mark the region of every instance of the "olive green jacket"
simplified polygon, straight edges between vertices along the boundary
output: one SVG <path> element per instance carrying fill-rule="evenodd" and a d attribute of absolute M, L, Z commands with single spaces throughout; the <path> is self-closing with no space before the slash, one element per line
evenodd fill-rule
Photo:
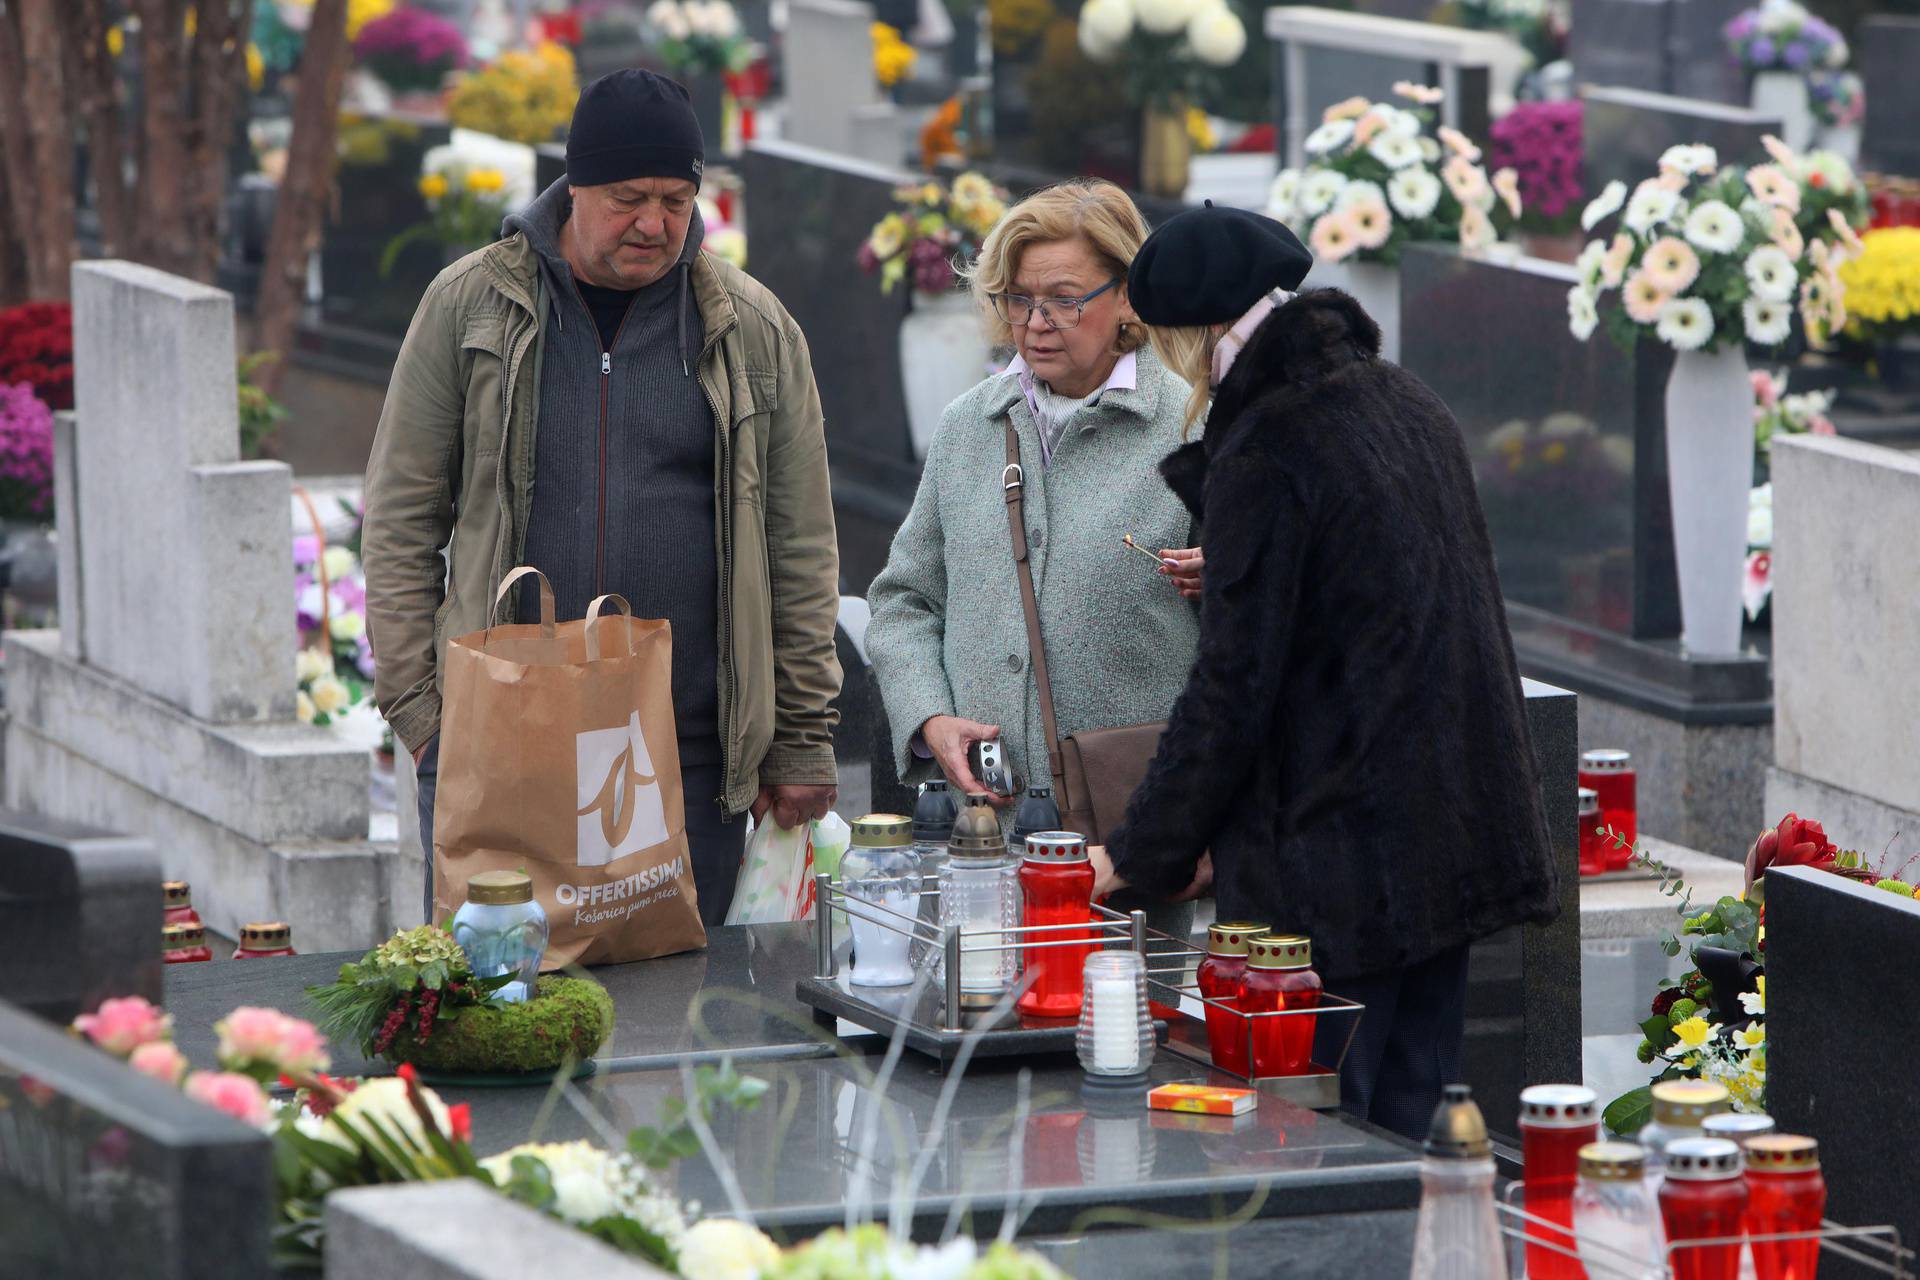
<path fill-rule="evenodd" d="M 368 623 L 377 663 L 376 699 L 402 744 L 415 751 L 438 732 L 441 715 L 440 675 L 447 639 L 485 628 L 498 585 L 522 553 L 531 502 L 543 329 L 552 319 L 536 253 L 519 233 L 459 260 L 436 278 L 420 302 L 396 362 L 368 467 L 363 537 Z M 696 372 L 714 413 L 720 657 L 717 666 L 726 810 L 745 811 L 763 784 L 832 784 L 837 776 L 831 739 L 841 675 L 835 652 L 839 565 L 821 409 L 804 335 L 770 292 L 740 271 L 702 252 L 690 276 L 706 333 Z"/>

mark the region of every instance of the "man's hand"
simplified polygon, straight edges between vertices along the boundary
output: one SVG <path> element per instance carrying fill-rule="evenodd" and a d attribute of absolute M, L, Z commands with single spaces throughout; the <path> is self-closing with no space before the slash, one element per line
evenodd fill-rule
<path fill-rule="evenodd" d="M 830 785 L 780 785 L 762 786 L 750 812 L 757 826 L 770 811 L 775 825 L 784 830 L 795 830 L 804 822 L 819 820 L 828 814 L 837 799 L 837 787 Z"/>
<path fill-rule="evenodd" d="M 1088 848 L 1089 860 L 1095 871 L 1095 881 L 1092 894 L 1093 900 L 1097 901 L 1113 893 L 1128 887 L 1128 882 L 1115 870 L 1104 845 L 1093 845 Z"/>
<path fill-rule="evenodd" d="M 1160 572 L 1171 580 L 1183 598 L 1192 601 L 1198 601 L 1202 594 L 1204 559 L 1202 548 L 1164 550 L 1159 553 L 1162 561 Z"/>
<path fill-rule="evenodd" d="M 423 760 L 426 753 L 432 745 L 433 739 L 430 738 L 419 747 L 411 753 L 417 770 Z"/>
<path fill-rule="evenodd" d="M 957 794 L 962 805 L 968 796 L 985 792 L 993 806 L 1003 808 L 1015 803 L 1015 797 L 1003 797 L 989 791 L 972 773 L 969 761 L 969 748 L 973 742 L 996 739 L 1001 735 L 998 727 L 951 716 L 933 716 L 921 726 L 921 734 L 935 761 Z"/>
<path fill-rule="evenodd" d="M 1211 890 L 1213 882 L 1213 870 L 1210 851 L 1203 854 L 1196 866 L 1194 879 L 1186 889 L 1172 898 L 1172 902 L 1185 902 L 1204 896 Z"/>

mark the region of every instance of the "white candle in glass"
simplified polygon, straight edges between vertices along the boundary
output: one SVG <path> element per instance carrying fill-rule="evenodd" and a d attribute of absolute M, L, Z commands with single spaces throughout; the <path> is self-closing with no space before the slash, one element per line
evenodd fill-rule
<path fill-rule="evenodd" d="M 1139 1030 L 1137 1024 L 1137 995 L 1133 978 L 1118 976 L 1098 976 L 1091 981 L 1088 987 L 1093 1016 L 1094 1066 L 1100 1071 L 1118 1074 L 1130 1074 L 1140 1069 Z"/>

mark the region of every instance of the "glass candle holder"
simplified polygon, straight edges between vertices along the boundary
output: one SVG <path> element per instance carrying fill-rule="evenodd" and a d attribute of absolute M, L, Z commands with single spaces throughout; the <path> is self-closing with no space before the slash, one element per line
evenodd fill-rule
<path fill-rule="evenodd" d="M 1026 838 L 1018 877 L 1024 901 L 1024 922 L 1027 927 L 1085 925 L 1091 923 L 1091 897 L 1095 876 L 1083 836 L 1058 830 L 1033 833 Z M 1046 932 L 1025 935 L 1034 946 L 1028 954 L 1029 985 L 1016 1004 L 1021 1013 L 1037 1017 L 1060 1018 L 1077 1017 L 1082 1008 L 1084 962 L 1092 947 L 1092 933 L 1087 929 L 1053 928 Z M 1058 945 L 1072 942 L 1084 945 Z"/>
<path fill-rule="evenodd" d="M 1584 1086 L 1538 1085 L 1521 1091 L 1519 1121 L 1523 1145 L 1526 1211 L 1559 1227 L 1559 1231 L 1527 1223 L 1527 1271 L 1532 1280 L 1582 1280 L 1584 1272 L 1577 1258 L 1572 1230 L 1572 1194 L 1579 1167 L 1579 1152 L 1598 1137 L 1597 1094 Z"/>
<path fill-rule="evenodd" d="M 163 924 L 180 924 L 199 925 L 203 923 L 192 905 L 190 885 L 187 881 L 163 881 Z"/>
<path fill-rule="evenodd" d="M 541 905 L 534 899 L 532 880 L 525 872 L 502 870 L 478 873 L 467 882 L 467 898 L 452 919 L 450 932 L 455 942 L 461 946 L 476 977 L 487 978 L 513 973 L 514 979 L 497 990 L 494 996 L 510 1003 L 530 1000 L 549 937 L 549 922 Z"/>
<path fill-rule="evenodd" d="M 944 779 L 934 779 L 922 785 L 913 813 L 913 849 L 921 879 L 922 893 L 915 913 L 927 929 L 914 941 L 913 961 L 916 969 L 930 960 L 936 965 L 940 947 L 927 939 L 938 930 L 940 921 L 938 889 L 941 869 L 947 859 L 947 847 L 957 814 L 949 788 Z"/>
<path fill-rule="evenodd" d="M 1622 870 L 1632 859 L 1631 849 L 1637 839 L 1637 777 L 1629 751 L 1614 749 L 1600 749 L 1583 752 L 1577 778 L 1579 787 L 1592 789 L 1598 794 L 1602 824 L 1612 828 L 1627 843 L 1627 848 L 1619 848 L 1610 841 L 1606 842 L 1605 869 Z"/>
<path fill-rule="evenodd" d="M 1674 1280 L 1737 1280 L 1749 1194 L 1743 1178 L 1742 1148 L 1726 1139 L 1686 1138 L 1669 1143 L 1666 1152 L 1666 1174 L 1659 1195 L 1663 1224 L 1671 1247 L 1670 1258 Z M 1710 1244 L 1692 1243 L 1711 1240 L 1727 1242 Z"/>
<path fill-rule="evenodd" d="M 1664 1233 L 1652 1188 L 1645 1182 L 1645 1150 L 1634 1143 L 1606 1142 L 1586 1144 L 1578 1153 L 1579 1168 L 1572 1199 L 1572 1218 L 1578 1251 L 1591 1276 L 1610 1276 L 1620 1273 L 1624 1259 L 1636 1266 L 1633 1275 L 1656 1276 L 1664 1270 Z M 1531 1203 L 1531 1178 L 1527 1186 Z"/>
<path fill-rule="evenodd" d="M 1083 1068 L 1089 1075 L 1118 1078 L 1141 1075 L 1149 1068 L 1155 1048 L 1155 1034 L 1148 1008 L 1145 964 L 1142 955 L 1130 950 L 1101 950 L 1085 958 L 1083 998 L 1076 1039 L 1076 1053 Z"/>
<path fill-rule="evenodd" d="M 1664 1154 L 1667 1146 L 1678 1139 L 1703 1137 L 1702 1125 L 1709 1116 L 1726 1112 L 1731 1108 L 1730 1094 L 1724 1085 L 1707 1080 L 1676 1080 L 1656 1084 L 1651 1088 L 1653 1119 L 1641 1128 L 1635 1139 L 1647 1152 L 1646 1175 L 1657 1191 L 1664 1174 Z"/>
<path fill-rule="evenodd" d="M 1753 1139 L 1776 1131 L 1776 1124 L 1772 1117 L 1761 1113 L 1747 1113 L 1727 1111 L 1707 1116 L 1701 1122 L 1702 1136 L 1729 1139 L 1745 1148 Z"/>
<path fill-rule="evenodd" d="M 1207 954 L 1197 967 L 1196 980 L 1202 997 L 1230 1007 L 1205 1006 L 1210 1054 L 1215 1067 L 1243 1077 L 1252 1077 L 1250 1020 L 1240 1012 L 1242 986 L 1247 969 L 1247 956 L 1250 939 L 1268 933 L 1267 925 L 1251 922 L 1228 922 L 1209 925 Z"/>
<path fill-rule="evenodd" d="M 284 922 L 252 922 L 241 927 L 238 947 L 233 954 L 233 959 L 253 959 L 292 956 L 296 954 L 292 946 L 290 925 Z"/>
<path fill-rule="evenodd" d="M 1818 1144 L 1813 1138 L 1794 1135 L 1772 1134 L 1753 1137 L 1745 1147 L 1746 1170 L 1745 1179 L 1749 1197 L 1744 1226 L 1751 1237 L 1819 1230 L 1828 1193 L 1820 1165 Z M 1794 1240 L 1753 1240 L 1750 1244 L 1756 1280 L 1814 1280 L 1821 1243 L 1812 1237 Z"/>
<path fill-rule="evenodd" d="M 1605 843 L 1601 834 L 1602 821 L 1597 791 L 1582 786 L 1578 791 L 1578 835 L 1579 871 L 1582 876 L 1600 875 L 1606 868 Z"/>
<path fill-rule="evenodd" d="M 976 1005 L 992 1003 L 1013 984 L 1019 973 L 1019 953 L 1011 948 L 1021 906 L 1016 861 L 1009 856 L 997 815 L 983 792 L 971 796 L 956 822 L 949 841 L 947 861 L 940 871 L 939 919 L 942 932 L 958 927 L 963 933 L 959 983 L 963 1001 Z"/>
<path fill-rule="evenodd" d="M 911 845 L 912 823 L 908 817 L 873 813 L 851 823 L 851 844 L 839 867 L 854 948 L 849 983 L 869 987 L 903 987 L 913 982 L 911 922 L 918 917 L 921 876 Z M 861 909 L 865 903 L 879 911 Z"/>
<path fill-rule="evenodd" d="M 1247 968 L 1241 987 L 1241 1006 L 1247 1014 L 1317 1008 L 1322 991 L 1322 981 L 1311 968 L 1311 944 L 1304 936 L 1267 934 L 1249 940 Z M 1283 1017 L 1253 1017 L 1251 1035 L 1252 1068 L 1255 1078 L 1305 1074 L 1310 1068 L 1317 1016 L 1308 1013 Z"/>
<path fill-rule="evenodd" d="M 163 962 L 169 964 L 211 961 L 212 953 L 206 941 L 204 926 L 197 924 L 164 924 L 162 928 L 162 942 Z"/>

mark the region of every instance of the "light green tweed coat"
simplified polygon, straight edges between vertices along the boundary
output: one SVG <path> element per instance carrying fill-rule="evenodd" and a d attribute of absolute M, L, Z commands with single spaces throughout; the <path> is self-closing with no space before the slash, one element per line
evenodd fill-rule
<path fill-rule="evenodd" d="M 1061 734 L 1165 719 L 1187 680 L 1198 640 L 1197 612 L 1147 558 L 1123 546 L 1125 534 L 1151 549 L 1193 546 L 1192 517 L 1159 476 L 1158 463 L 1179 445 L 1189 387 L 1143 348 L 1137 354 L 1136 389 L 1113 389 L 1073 417 L 1048 469 L 1042 466 L 1039 432 L 1017 377 L 996 374 L 950 404 L 932 441 L 915 500 L 869 593 L 872 616 L 866 639 L 891 725 L 897 764 L 909 782 L 932 776 L 933 765 L 913 755 L 908 745 L 926 719 L 945 713 L 999 726 L 1013 766 L 1029 782 L 1046 783 L 1050 769 L 1000 480 L 1005 463 L 1004 424 L 1010 415 L 1020 439 L 1030 551 Z"/>

